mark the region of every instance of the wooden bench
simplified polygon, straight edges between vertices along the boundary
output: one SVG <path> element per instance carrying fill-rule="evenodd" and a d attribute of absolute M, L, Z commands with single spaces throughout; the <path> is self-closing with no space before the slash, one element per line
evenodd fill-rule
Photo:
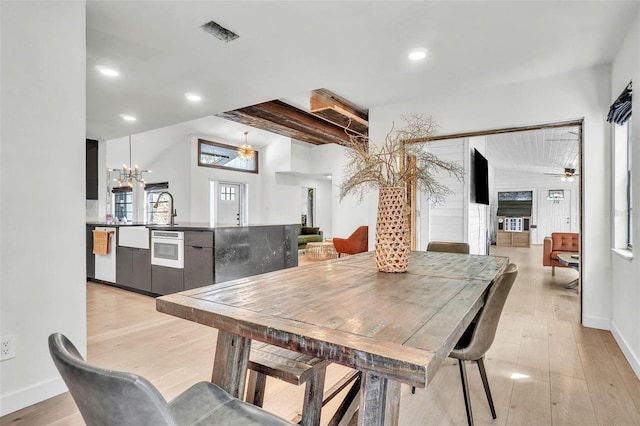
<path fill-rule="evenodd" d="M 343 378 L 325 393 L 324 389 L 325 375 L 329 361 L 282 348 L 253 340 L 248 365 L 249 373 L 245 400 L 261 408 L 263 404 L 267 375 L 298 386 L 305 383 L 305 391 L 302 414 L 301 418 L 294 419 L 294 422 L 304 425 L 318 425 L 320 422 L 321 408 L 351 382 L 358 378 L 358 372 L 354 371 Z"/>

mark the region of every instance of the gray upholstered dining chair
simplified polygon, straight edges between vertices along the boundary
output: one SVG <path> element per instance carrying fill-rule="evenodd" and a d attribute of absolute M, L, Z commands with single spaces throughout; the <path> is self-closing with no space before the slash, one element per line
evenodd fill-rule
<path fill-rule="evenodd" d="M 429 241 L 426 251 L 437 252 L 443 252 L 456 253 L 469 254 L 470 249 L 468 243 L 456 242 L 434 241 Z"/>
<path fill-rule="evenodd" d="M 449 356 L 458 359 L 467 416 L 469 426 L 473 426 L 473 420 L 465 365 L 465 361 L 475 361 L 478 366 L 493 419 L 497 418 L 491 394 L 484 364 L 484 357 L 494 340 L 498 323 L 506 300 L 518 273 L 518 266 L 510 263 L 505 270 L 492 285 L 489 290 L 483 307 L 457 343 L 454 349 Z"/>
<path fill-rule="evenodd" d="M 143 377 L 130 373 L 99 368 L 86 363 L 73 344 L 63 334 L 55 333 L 49 336 L 49 350 L 55 364 L 67 386 L 85 421 L 89 426 L 98 425 L 140 426 L 177 425 L 290 425 L 292 424 L 255 406 L 234 398 L 217 386 L 208 382 L 199 382 L 168 403 L 154 386 Z"/>

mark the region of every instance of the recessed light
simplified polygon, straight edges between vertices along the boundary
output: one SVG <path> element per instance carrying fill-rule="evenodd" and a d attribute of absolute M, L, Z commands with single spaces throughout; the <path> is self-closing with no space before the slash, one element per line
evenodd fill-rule
<path fill-rule="evenodd" d="M 201 96 L 198 95 L 193 93 L 186 93 L 185 95 L 188 100 L 193 102 L 197 102 L 201 101 Z"/>
<path fill-rule="evenodd" d="M 120 74 L 117 70 L 103 66 L 99 65 L 95 67 L 100 73 L 106 76 L 112 77 L 116 77 L 120 75 Z"/>
<path fill-rule="evenodd" d="M 425 48 L 415 48 L 409 53 L 408 58 L 413 61 L 419 61 L 425 58 L 426 58 L 427 53 L 427 49 Z"/>
<path fill-rule="evenodd" d="M 137 120 L 136 117 L 130 115 L 122 114 L 121 113 L 120 117 L 126 121 L 135 121 Z"/>

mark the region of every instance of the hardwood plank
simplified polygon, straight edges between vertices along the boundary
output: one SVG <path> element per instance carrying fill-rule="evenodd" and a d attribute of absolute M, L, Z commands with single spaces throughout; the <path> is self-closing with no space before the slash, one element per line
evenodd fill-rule
<path fill-rule="evenodd" d="M 523 337 L 521 342 L 517 365 L 517 372 L 528 376 L 539 381 L 549 382 L 549 346 L 546 320 L 533 317 L 523 323 Z"/>
<path fill-rule="evenodd" d="M 533 426 L 548 425 L 552 424 L 550 397 L 550 385 L 548 381 L 543 381 L 529 378 L 514 381 L 510 410 L 508 414 L 507 424 L 520 425 L 529 425 Z"/>
<path fill-rule="evenodd" d="M 580 426 L 594 423 L 596 417 L 590 397 L 586 380 L 557 374 L 551 374 L 551 397 L 552 419 L 553 425 L 571 425 Z"/>
<path fill-rule="evenodd" d="M 585 327 L 580 324 L 576 323 L 572 323 L 572 326 L 576 343 L 579 344 L 587 345 L 604 347 L 604 343 L 601 338 L 599 330 L 592 328 Z"/>
<path fill-rule="evenodd" d="M 549 333 L 549 368 L 551 373 L 572 377 L 578 379 L 584 379 L 584 375 L 582 365 L 575 340 L 571 323 L 563 321 L 549 320 L 547 322 Z"/>
<path fill-rule="evenodd" d="M 584 370 L 586 380 L 594 407 L 594 411 L 599 424 L 636 424 L 640 418 L 640 414 L 626 388 L 605 346 L 595 346 L 578 343 L 578 347 Z"/>
<path fill-rule="evenodd" d="M 618 346 L 612 334 L 607 331 L 602 331 L 601 337 L 606 346 L 608 352 L 611 357 L 616 368 L 622 379 L 627 390 L 635 405 L 636 409 L 640 413 L 640 379 L 635 374 L 621 350 Z"/>

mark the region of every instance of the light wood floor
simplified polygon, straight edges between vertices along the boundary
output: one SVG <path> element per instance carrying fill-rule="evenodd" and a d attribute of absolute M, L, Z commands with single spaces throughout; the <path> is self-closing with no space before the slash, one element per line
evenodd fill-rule
<path fill-rule="evenodd" d="M 567 268 L 558 268 L 553 278 L 550 269 L 541 267 L 541 246 L 529 249 L 493 248 L 493 254 L 509 256 L 519 266 L 520 272 L 506 304 L 495 341 L 487 356 L 486 365 L 498 416 L 492 421 L 475 364 L 467 364 L 476 425 L 640 425 L 640 384 L 609 332 L 579 326 L 579 291 L 566 289 L 562 286 L 576 277 L 576 272 Z M 88 283 L 88 358 L 90 362 L 110 368 L 135 372 L 149 379 L 170 400 L 196 381 L 210 379 L 216 334 L 215 330 L 156 312 L 153 298 L 94 283 Z M 429 387 L 411 394 L 408 386 L 403 385 L 400 418 L 401 425 L 466 425 L 466 420 L 458 369 L 455 361 L 448 360 Z M 82 420 L 71 398 L 67 393 L 0 418 L 1 425 L 82 425 Z M 264 408 L 292 420 L 300 412 L 303 389 L 269 378 Z M 327 387 L 345 372 L 344 367 L 333 365 L 328 370 Z M 323 423 L 327 422 L 336 406 L 329 406 L 323 412 Z M 302 255 L 300 264 L 311 262 Z M 525 377 L 511 378 L 515 372 Z"/>

